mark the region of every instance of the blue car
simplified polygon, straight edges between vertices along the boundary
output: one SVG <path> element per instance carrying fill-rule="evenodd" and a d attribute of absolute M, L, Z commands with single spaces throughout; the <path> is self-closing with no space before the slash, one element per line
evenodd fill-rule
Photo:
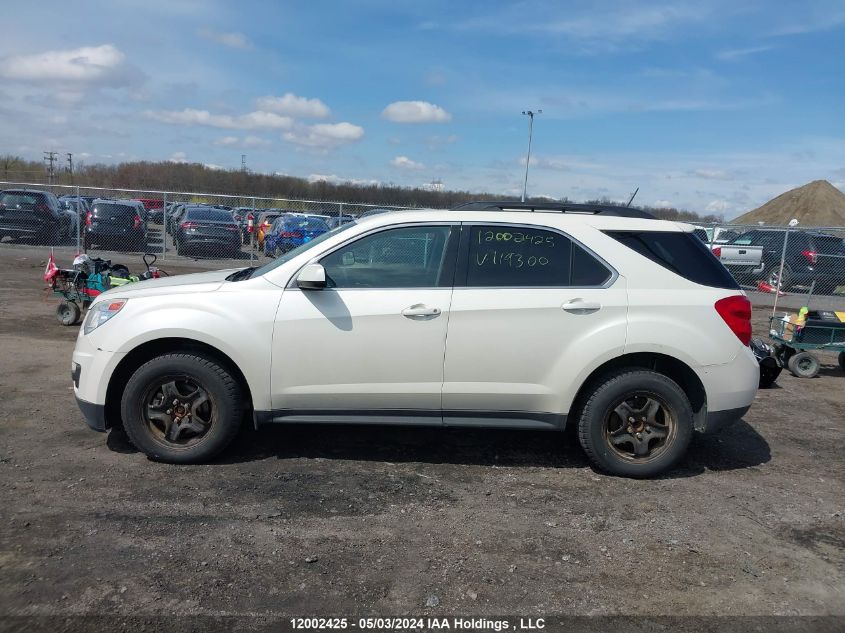
<path fill-rule="evenodd" d="M 329 228 L 324 219 L 302 215 L 283 215 L 276 219 L 267 233 L 265 233 L 264 242 L 265 255 L 269 257 L 276 257 L 308 242 L 329 230 Z"/>

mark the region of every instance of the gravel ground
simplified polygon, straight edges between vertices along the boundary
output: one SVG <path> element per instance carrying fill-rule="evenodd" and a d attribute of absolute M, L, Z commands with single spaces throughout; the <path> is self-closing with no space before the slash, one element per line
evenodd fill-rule
<path fill-rule="evenodd" d="M 134 616 L 179 615 L 521 615 L 845 615 L 845 465 L 840 448 L 845 421 L 845 374 L 828 355 L 819 378 L 803 381 L 783 373 L 776 388 L 760 392 L 747 417 L 717 437 L 696 437 L 685 461 L 673 472 L 652 481 L 628 481 L 594 472 L 572 436 L 538 432 L 342 427 L 279 427 L 243 433 L 225 457 L 209 465 L 183 467 L 154 463 L 133 450 L 120 430 L 100 435 L 87 428 L 74 403 L 68 372 L 77 328 L 60 327 L 52 316 L 56 301 L 41 294 L 43 257 L 22 249 L 2 249 L 0 255 L 0 472 L 0 614 L 7 616 Z M 754 317 L 758 331 L 765 332 L 765 312 Z"/>

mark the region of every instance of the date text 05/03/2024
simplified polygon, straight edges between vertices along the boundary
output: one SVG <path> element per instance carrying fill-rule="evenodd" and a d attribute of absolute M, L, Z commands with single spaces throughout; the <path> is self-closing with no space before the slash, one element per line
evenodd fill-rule
<path fill-rule="evenodd" d="M 299 617 L 289 619 L 293 630 L 335 630 L 353 629 L 383 631 L 438 631 L 442 630 L 501 631 L 537 631 L 545 629 L 545 620 L 541 618 L 517 618 L 515 622 L 504 619 L 491 619 L 480 617 L 375 617 L 359 618 L 331 617 L 327 618 L 315 617 Z"/>

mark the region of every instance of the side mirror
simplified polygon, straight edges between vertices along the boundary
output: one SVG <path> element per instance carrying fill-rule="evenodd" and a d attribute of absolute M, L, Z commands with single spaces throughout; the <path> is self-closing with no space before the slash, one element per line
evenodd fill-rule
<path fill-rule="evenodd" d="M 300 272 L 296 281 L 298 288 L 305 290 L 318 290 L 326 287 L 326 279 L 324 267 L 318 263 L 307 264 Z"/>

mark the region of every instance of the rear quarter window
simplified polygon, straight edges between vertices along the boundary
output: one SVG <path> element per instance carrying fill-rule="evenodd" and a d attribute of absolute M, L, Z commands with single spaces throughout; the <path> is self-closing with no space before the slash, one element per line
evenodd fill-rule
<path fill-rule="evenodd" d="M 608 231 L 605 233 L 624 245 L 665 268 L 692 282 L 711 287 L 729 289 L 739 289 L 739 285 L 721 263 L 698 238 L 691 233 L 681 232 L 619 231 Z"/>

